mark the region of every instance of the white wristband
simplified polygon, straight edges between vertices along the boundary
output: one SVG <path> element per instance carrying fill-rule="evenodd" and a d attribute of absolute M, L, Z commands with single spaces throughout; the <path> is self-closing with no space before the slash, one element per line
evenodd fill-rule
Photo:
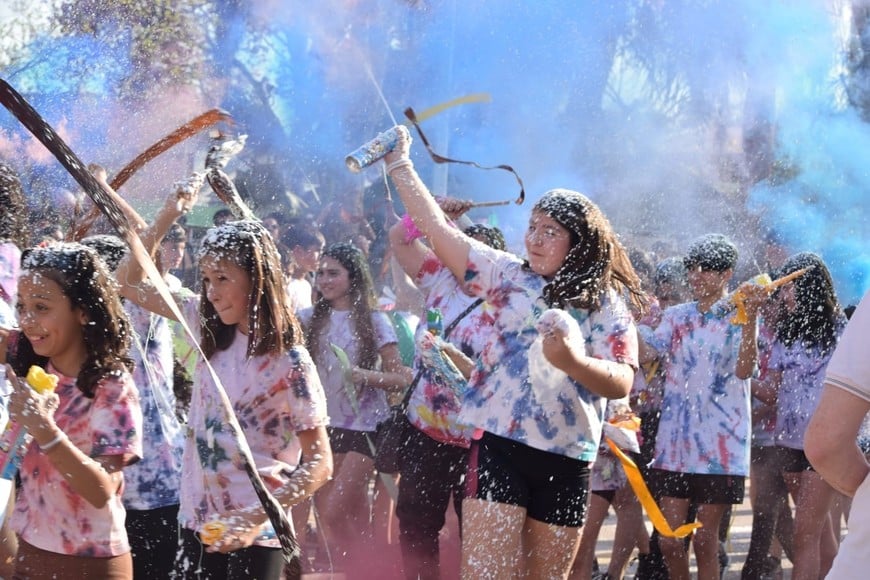
<path fill-rule="evenodd" d="M 62 431 L 51 440 L 47 443 L 43 445 L 37 444 L 42 452 L 46 452 L 57 446 L 62 441 L 67 437 Z"/>
<path fill-rule="evenodd" d="M 413 168 L 413 162 L 408 158 L 401 158 L 397 160 L 390 163 L 386 166 L 386 170 L 387 174 L 391 174 L 395 170 L 402 167 L 406 167 Z"/>

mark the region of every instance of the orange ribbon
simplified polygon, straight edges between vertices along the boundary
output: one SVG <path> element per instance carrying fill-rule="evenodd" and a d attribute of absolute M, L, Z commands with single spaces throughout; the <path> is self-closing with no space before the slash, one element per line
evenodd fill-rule
<path fill-rule="evenodd" d="M 613 453 L 619 458 L 627 476 L 628 481 L 656 530 L 663 536 L 674 538 L 685 538 L 702 525 L 696 522 L 679 526 L 676 530 L 672 530 L 644 481 L 639 469 L 633 461 L 609 438 L 605 437 L 607 443 Z"/>

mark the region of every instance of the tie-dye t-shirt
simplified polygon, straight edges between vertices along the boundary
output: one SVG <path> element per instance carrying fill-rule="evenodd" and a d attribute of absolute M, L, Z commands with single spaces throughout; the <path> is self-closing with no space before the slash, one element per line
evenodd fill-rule
<path fill-rule="evenodd" d="M 440 442 L 469 448 L 473 427 L 457 422 L 461 404 L 456 388 L 449 386 L 436 374 L 424 367 L 420 380 L 410 398 L 407 413 L 410 422 L 420 430 Z M 426 296 L 426 308 L 438 308 L 441 312 L 445 328 L 478 299 L 463 292 L 452 273 L 436 258 L 432 257 L 424 261 L 417 276 L 417 286 Z M 476 360 L 489 340 L 494 320 L 492 309 L 484 302 L 461 319 L 448 336 L 447 341 L 454 345 L 472 360 Z M 420 324 L 417 331 L 418 335 L 427 332 L 426 324 Z M 422 368 L 418 358 L 415 369 Z"/>
<path fill-rule="evenodd" d="M 121 498 L 123 487 L 101 508 L 94 507 L 72 488 L 45 453 L 34 442 L 23 458 L 19 473 L 22 482 L 10 524 L 22 540 L 40 549 L 61 554 L 90 557 L 112 557 L 129 552 L 130 548 L 125 527 L 125 512 Z M 55 392 L 60 402 L 54 416 L 58 426 L 68 437 L 70 442 L 90 457 L 122 455 L 128 463 L 143 456 L 141 432 L 142 420 L 137 391 L 128 373 L 107 377 L 98 384 L 94 399 L 86 398 L 76 386 L 76 378 L 60 375 L 50 364 L 46 371 L 60 378 Z"/>
<path fill-rule="evenodd" d="M 332 310 L 324 327 L 326 334 L 319 339 L 318 352 L 313 353 L 317 362 L 317 370 L 326 393 L 330 426 L 349 430 L 371 432 L 375 431 L 378 423 L 387 418 L 389 411 L 386 392 L 382 389 L 366 385 L 354 385 L 350 387 L 356 400 L 352 402 L 344 382 L 344 371 L 330 344 L 336 345 L 345 352 L 352 366 L 358 358 L 358 348 L 359 342 L 355 335 L 350 318 L 350 311 Z M 372 312 L 372 319 L 376 348 L 380 349 L 389 344 L 397 344 L 397 335 L 388 316 L 382 312 Z M 306 309 L 299 312 L 298 317 L 308 331 L 313 309 Z"/>
<path fill-rule="evenodd" d="M 148 510 L 178 504 L 183 442 L 183 432 L 176 415 L 175 395 L 173 389 L 173 344 L 168 320 L 127 301 L 125 306 L 136 336 L 130 354 L 134 361 L 133 379 L 138 388 L 144 420 L 143 445 L 147 452 L 143 459 L 125 470 L 125 481 L 124 504 L 127 509 Z"/>
<path fill-rule="evenodd" d="M 472 241 L 466 277 L 469 289 L 493 307 L 493 332 L 470 379 L 468 392 L 464 396 L 459 420 L 496 435 L 514 440 L 537 449 L 586 461 L 594 461 L 600 441 L 605 400 L 543 360 L 533 360 L 530 352 L 539 336 L 535 326 L 538 316 L 548 308 L 541 295 L 546 280 L 523 266 L 523 261 L 511 254 Z M 566 310 L 578 323 L 585 339 L 586 356 L 628 364 L 637 369 L 637 344 L 634 324 L 628 307 L 615 291 L 609 290 L 602 297 L 600 308 L 593 312 L 571 308 Z M 555 377 L 545 385 L 539 384 L 532 375 L 538 367 Z"/>
<path fill-rule="evenodd" d="M 280 356 L 267 355 L 250 358 L 246 356 L 248 337 L 238 331 L 229 348 L 214 353 L 210 361 L 225 390 L 246 439 L 259 473 L 268 489 L 274 490 L 285 484 L 300 461 L 302 447 L 295 433 L 327 425 L 326 401 L 313 361 L 304 347 L 297 346 Z M 203 361 L 199 361 L 195 372 L 188 427 L 183 458 L 179 520 L 183 526 L 198 531 L 211 520 L 260 503 L 244 469 L 237 444 L 228 424 L 216 387 Z M 199 330 L 199 297 L 183 300 L 183 312 L 190 327 Z M 278 547 L 276 540 L 257 540 L 257 545 Z"/>
<path fill-rule="evenodd" d="M 804 435 L 810 420 L 818 404 L 823 388 L 826 370 L 834 349 L 830 349 L 825 354 L 817 347 L 806 347 L 797 340 L 790 347 L 777 340 L 773 345 L 769 366 L 770 370 L 782 373 L 777 396 L 777 415 L 775 433 L 775 441 L 778 446 L 796 449 L 804 449 Z M 845 325 L 845 317 L 842 317 L 837 326 L 837 337 L 841 334 Z"/>
<path fill-rule="evenodd" d="M 684 473 L 746 476 L 749 472 L 751 434 L 750 381 L 737 378 L 735 372 L 743 327 L 731 323 L 732 310 L 724 300 L 706 313 L 700 313 L 696 302 L 678 305 L 665 310 L 662 321 L 653 333 L 644 332 L 644 340 L 663 357 L 666 375 L 660 421 L 657 434 L 653 468 Z"/>

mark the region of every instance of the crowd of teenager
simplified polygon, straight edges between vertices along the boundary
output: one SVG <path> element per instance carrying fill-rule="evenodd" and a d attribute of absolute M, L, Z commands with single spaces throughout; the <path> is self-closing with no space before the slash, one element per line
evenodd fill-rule
<path fill-rule="evenodd" d="M 382 164 L 407 214 L 386 216 L 386 258 L 374 260 L 372 239 L 357 227 L 330 232 L 327 225 L 271 213 L 258 220 L 237 220 L 228 209 L 214 213 L 214 226 L 195 238 L 184 224 L 203 183 L 197 174 L 174 185 L 151 224 L 118 196 L 114 197 L 154 262 L 159 279 L 109 231 L 70 241 L 54 225 L 33 238 L 25 195 L 10 159 L 0 165 L 0 361 L 6 365 L 3 417 L 26 428 L 32 438 L 5 500 L 0 576 L 14 578 L 280 578 L 289 574 L 279 538 L 245 467 L 250 465 L 295 525 L 304 572 L 341 573 L 347 578 L 622 578 L 636 556 L 636 579 L 689 578 L 692 560 L 702 580 L 720 579 L 730 558 L 726 543 L 733 507 L 751 495 L 753 527 L 742 579 L 777 578 L 787 557 L 794 579 L 845 578 L 867 560 L 858 543 L 869 437 L 863 430 L 870 385 L 860 347 L 870 305 L 863 304 L 849 325 L 826 264 L 818 254 L 800 251 L 763 265 L 770 280 L 792 277 L 781 285 L 735 279 L 741 257 L 735 242 L 720 233 L 705 234 L 668 254 L 625 245 L 600 208 L 581 192 L 557 188 L 539 195 L 528 214 L 523 249 L 511 253 L 499 228 L 470 220 L 471 200 L 432 196 L 413 166 L 409 132 L 398 127 L 398 142 Z M 598 536 L 611 506 L 618 519 L 607 567 L 595 560 Z M 37 393 L 23 379 L 35 364 L 60 379 L 54 393 Z M 632 462 L 651 498 L 644 498 L 631 474 Z M 643 515 L 652 509 L 662 514 L 655 527 Z M 693 522 L 700 524 L 688 535 L 674 532 Z M 94 165 L 92 171 L 107 189 L 106 174 Z"/>

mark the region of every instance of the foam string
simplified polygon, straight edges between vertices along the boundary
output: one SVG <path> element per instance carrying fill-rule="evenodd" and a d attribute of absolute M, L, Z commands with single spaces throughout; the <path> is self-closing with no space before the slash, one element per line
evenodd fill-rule
<path fill-rule="evenodd" d="M 4 80 L 0 78 L 0 101 L 52 154 L 79 184 L 129 246 L 133 257 L 139 261 L 152 284 L 198 349 L 199 345 L 174 299 L 140 239 L 111 195 L 87 169 L 84 164 L 56 132 L 20 94 Z M 301 563 L 299 559 L 299 545 L 283 508 L 267 489 L 258 472 L 240 425 L 232 409 L 232 405 L 216 373 L 200 349 L 200 353 L 213 380 L 224 408 L 227 422 L 239 448 L 243 466 L 282 546 L 282 552 L 287 565 L 287 576 L 293 578 L 301 577 Z"/>

